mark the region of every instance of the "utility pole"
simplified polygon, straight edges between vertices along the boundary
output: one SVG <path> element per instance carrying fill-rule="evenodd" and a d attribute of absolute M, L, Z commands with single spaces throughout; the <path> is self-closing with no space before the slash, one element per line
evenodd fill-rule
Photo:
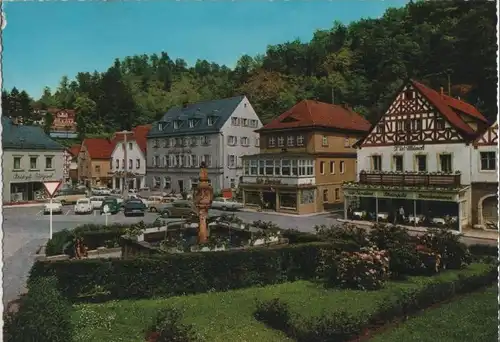
<path fill-rule="evenodd" d="M 132 132 L 125 130 L 124 130 L 119 133 L 123 134 L 124 138 L 123 142 L 124 146 L 124 164 L 123 191 L 123 195 L 124 199 L 128 199 L 128 163 L 127 142 L 127 134 Z"/>

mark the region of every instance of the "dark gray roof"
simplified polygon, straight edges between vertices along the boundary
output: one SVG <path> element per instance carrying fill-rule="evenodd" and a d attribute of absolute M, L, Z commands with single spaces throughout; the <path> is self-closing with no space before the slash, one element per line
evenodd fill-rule
<path fill-rule="evenodd" d="M 209 134 L 218 133 L 224 124 L 244 98 L 244 95 L 230 98 L 207 101 L 189 104 L 185 107 L 176 107 L 172 108 L 164 115 L 162 119 L 154 123 L 147 137 L 150 138 L 168 136 L 198 134 Z M 188 122 L 191 118 L 195 120 L 195 126 L 191 129 Z M 214 121 L 212 125 L 208 126 L 208 117 L 213 117 Z M 180 125 L 178 129 L 174 129 L 174 121 L 178 120 Z M 159 129 L 159 122 L 164 128 L 160 131 Z"/>
<path fill-rule="evenodd" d="M 21 150 L 25 149 L 34 150 L 64 150 L 65 148 L 45 134 L 41 127 L 35 126 L 15 125 L 12 120 L 6 117 L 2 117 L 2 125 L 3 129 L 2 134 L 2 145 L 3 149 L 10 149 Z"/>

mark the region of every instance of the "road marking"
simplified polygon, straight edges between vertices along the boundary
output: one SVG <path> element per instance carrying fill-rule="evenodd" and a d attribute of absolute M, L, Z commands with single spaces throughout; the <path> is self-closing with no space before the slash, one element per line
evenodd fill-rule
<path fill-rule="evenodd" d="M 39 210 L 41 211 L 37 212 L 36 216 L 41 216 L 41 215 L 43 212 L 43 210 Z"/>
<path fill-rule="evenodd" d="M 70 212 L 72 210 L 68 210 L 65 214 L 66 217 Z"/>

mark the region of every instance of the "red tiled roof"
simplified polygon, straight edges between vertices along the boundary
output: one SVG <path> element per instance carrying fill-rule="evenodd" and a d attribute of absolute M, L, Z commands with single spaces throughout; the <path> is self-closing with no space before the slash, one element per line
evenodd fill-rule
<path fill-rule="evenodd" d="M 142 126 L 137 126 L 132 129 L 132 132 L 127 134 L 127 141 L 135 141 L 144 153 L 146 153 L 147 145 L 147 140 L 146 138 L 148 133 L 152 126 L 153 125 L 140 125 Z M 123 141 L 125 134 L 120 132 L 116 132 L 114 138 L 112 139 L 114 147 L 118 141 Z"/>
<path fill-rule="evenodd" d="M 69 118 L 73 118 L 73 120 L 76 116 L 76 114 L 75 110 L 71 109 L 66 109 L 52 108 L 48 108 L 47 111 L 48 112 L 54 115 L 55 115 L 60 112 L 63 111 L 67 113 Z"/>
<path fill-rule="evenodd" d="M 77 157 L 80 151 L 81 147 L 81 146 L 82 145 L 78 144 L 76 145 L 72 145 L 68 150 L 71 155 L 76 157 L 76 155 Z"/>
<path fill-rule="evenodd" d="M 433 105 L 434 105 L 439 112 L 456 128 L 467 135 L 475 135 L 476 133 L 472 128 L 463 121 L 458 112 L 462 112 L 465 114 L 487 123 L 488 122 L 484 116 L 473 106 L 460 100 L 441 94 L 434 90 L 416 81 L 411 80 L 412 85 Z"/>
<path fill-rule="evenodd" d="M 111 157 L 115 144 L 111 140 L 103 138 L 87 138 L 89 139 L 84 139 L 83 144 L 86 148 L 89 155 L 91 159 L 108 159 Z"/>
<path fill-rule="evenodd" d="M 263 130 L 286 129 L 305 127 L 321 127 L 334 128 L 342 130 L 350 130 L 366 132 L 369 131 L 371 125 L 367 120 L 347 107 L 310 100 L 303 100 L 281 115 L 260 129 L 259 131 Z"/>

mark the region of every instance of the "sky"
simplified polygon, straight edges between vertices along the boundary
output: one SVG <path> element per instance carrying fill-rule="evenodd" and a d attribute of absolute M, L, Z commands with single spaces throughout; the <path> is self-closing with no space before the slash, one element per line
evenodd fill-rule
<path fill-rule="evenodd" d="M 102 72 L 111 66 L 115 58 L 121 58 L 134 55 L 167 52 L 172 59 L 182 58 L 192 65 L 199 58 L 233 67 L 241 55 L 248 54 L 253 56 L 259 53 L 264 53 L 268 45 L 283 43 L 298 38 L 302 41 L 309 41 L 317 29 L 330 29 L 335 20 L 347 23 L 363 18 L 376 18 L 381 16 L 387 8 L 405 6 L 406 0 L 366 1 L 340 0 L 332 1 L 263 1 L 257 0 L 233 1 L 158 1 L 124 2 L 110 0 L 106 2 L 91 1 L 49 2 L 4 2 L 7 25 L 3 31 L 3 86 L 7 89 L 14 87 L 25 90 L 35 99 L 39 98 L 45 85 L 55 90 L 63 74 L 71 79 L 79 72 L 96 70 Z"/>

